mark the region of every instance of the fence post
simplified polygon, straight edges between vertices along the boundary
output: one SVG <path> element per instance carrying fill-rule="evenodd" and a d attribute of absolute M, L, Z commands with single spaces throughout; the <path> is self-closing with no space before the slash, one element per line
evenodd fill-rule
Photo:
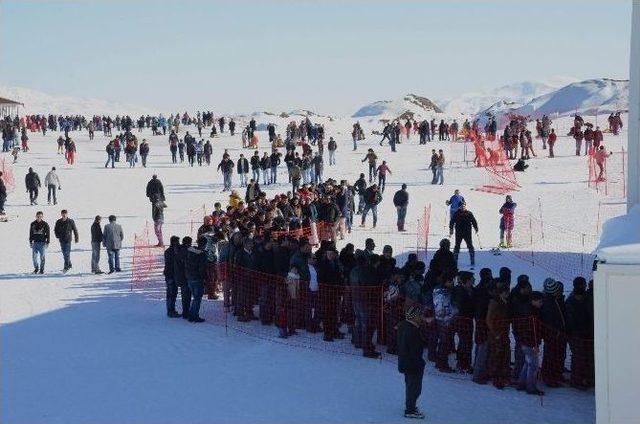
<path fill-rule="evenodd" d="M 585 252 L 585 238 L 586 236 L 583 232 L 581 235 L 582 250 L 581 255 L 581 274 L 584 270 L 584 257 L 586 253 Z"/>
<path fill-rule="evenodd" d="M 626 188 L 626 178 L 625 159 L 625 150 L 623 146 L 622 148 L 622 175 L 623 193 L 623 197 L 627 197 Z"/>
<path fill-rule="evenodd" d="M 532 222 L 532 219 L 530 215 L 529 217 L 529 221 L 530 237 L 531 257 L 531 262 L 533 266 L 535 263 L 534 259 L 533 242 Z"/>
<path fill-rule="evenodd" d="M 541 199 L 542 198 L 538 197 L 539 211 L 540 221 L 541 233 L 541 237 L 544 245 L 545 240 L 544 231 L 544 225 L 542 209 Z"/>

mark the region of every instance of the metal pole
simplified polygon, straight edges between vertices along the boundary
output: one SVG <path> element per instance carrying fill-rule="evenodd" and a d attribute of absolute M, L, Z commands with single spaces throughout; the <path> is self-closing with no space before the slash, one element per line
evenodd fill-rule
<path fill-rule="evenodd" d="M 533 244 L 533 240 L 532 223 L 532 219 L 530 215 L 529 217 L 530 236 L 531 252 L 531 259 L 532 265 L 535 265 L 534 257 Z"/>

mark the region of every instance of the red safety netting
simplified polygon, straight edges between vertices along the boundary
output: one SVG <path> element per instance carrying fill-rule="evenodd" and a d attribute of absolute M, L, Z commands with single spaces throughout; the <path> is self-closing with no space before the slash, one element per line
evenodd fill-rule
<path fill-rule="evenodd" d="M 215 265 L 208 275 L 215 276 L 215 282 L 206 282 L 207 292 L 220 300 L 202 302 L 201 315 L 209 322 L 253 337 L 291 346 L 352 355 L 369 355 L 386 347 L 381 356 L 384 360 L 395 361 L 398 325 L 403 319 L 406 306 L 419 305 L 428 319 L 421 327 L 429 361 L 436 365 L 428 371 L 439 371 L 455 379 L 472 379 L 480 383 L 492 381 L 497 385 L 523 386 L 526 382 L 522 369 L 527 367 L 535 375 L 534 384 L 539 389 L 543 383 L 552 387 L 567 382 L 582 389 L 594 386 L 592 324 L 567 317 L 567 324 L 572 326 L 569 332 L 563 323 L 544 323 L 537 317 L 530 316 L 508 319 L 509 309 L 506 303 L 501 309 L 503 313 L 479 318 L 453 314 L 450 319 L 441 319 L 440 309 L 405 298 L 401 287 L 380 285 L 354 286 L 326 282 L 315 285 L 300 278 L 263 272 L 227 262 Z M 158 285 L 146 284 L 145 289 L 155 295 L 162 293 Z M 155 272 L 153 279 L 160 280 L 162 276 Z"/>
<path fill-rule="evenodd" d="M 589 172 L 588 179 L 588 187 L 595 189 L 598 193 L 608 197 L 625 198 L 627 194 L 626 179 L 627 152 L 623 149 L 619 152 L 614 152 L 608 153 L 604 151 L 594 151 L 588 157 L 588 168 Z"/>
<path fill-rule="evenodd" d="M 554 277 L 568 284 L 575 276 L 582 276 L 589 280 L 592 275 L 592 268 L 595 257 L 592 253 L 596 246 L 598 239 L 596 235 L 577 232 L 561 226 L 550 224 L 529 215 L 515 215 L 513 234 L 513 245 L 510 252 L 521 259 L 530 262 L 532 266 L 543 268 Z"/>
<path fill-rule="evenodd" d="M 131 288 L 144 288 L 151 287 L 159 281 L 158 277 L 161 272 L 163 263 L 162 252 L 162 248 L 151 245 L 150 238 L 150 224 L 146 223 L 144 229 L 138 233 L 134 233 L 134 240 L 132 262 L 132 269 Z"/>
<path fill-rule="evenodd" d="M 469 135 L 474 144 L 475 154 L 474 163 L 479 167 L 483 167 L 486 172 L 484 179 L 483 184 L 475 187 L 475 191 L 480 191 L 497 194 L 504 194 L 516 191 L 520 188 L 501 141 L 495 137 L 483 137 L 482 134 L 476 132 Z"/>
<path fill-rule="evenodd" d="M 0 171 L 2 171 L 2 179 L 6 187 L 7 192 L 11 192 L 16 189 L 16 185 L 14 175 L 12 167 L 10 163 L 6 161 L 6 158 L 2 157 L 0 160 Z"/>

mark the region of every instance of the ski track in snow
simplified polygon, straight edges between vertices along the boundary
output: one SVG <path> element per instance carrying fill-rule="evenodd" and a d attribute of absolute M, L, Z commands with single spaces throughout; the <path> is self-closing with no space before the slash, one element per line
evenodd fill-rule
<path fill-rule="evenodd" d="M 355 356 L 345 340 L 331 345 L 320 341 L 321 335 L 293 337 L 284 344 L 275 338 L 276 328 L 260 326 L 229 328 L 209 322 L 199 326 L 165 317 L 164 303 L 129 289 L 133 237 L 150 218 L 150 206 L 144 194 L 145 184 L 155 172 L 163 182 L 167 198 L 166 222 L 165 229 L 165 240 L 172 234 L 185 235 L 188 210 L 204 204 L 211 210 L 215 201 L 227 202 L 215 166 L 198 168 L 170 164 L 167 137 L 154 137 L 146 130 L 142 135 L 151 141 L 149 168 L 128 169 L 122 161 L 115 170 L 104 169 L 106 137 L 98 133 L 91 143 L 86 133 L 70 133 L 79 147 L 75 166 L 67 166 L 62 155 L 56 155 L 55 132 L 44 137 L 30 132 L 30 153 L 22 154 L 14 168 L 17 187 L 9 196 L 6 209 L 17 216 L 7 223 L 0 223 L 0 241 L 4 258 L 0 263 L 0 311 L 3 396 L 0 415 L 2 423 L 209 423 L 213 422 L 236 423 L 401 423 L 404 397 L 402 379 L 393 360 L 371 360 Z M 432 203 L 430 248 L 448 233 L 446 199 L 459 187 L 480 225 L 476 272 L 487 265 L 496 272 L 501 265 L 511 266 L 514 275 L 528 273 L 538 289 L 549 272 L 509 254 L 494 256 L 489 250 L 498 243 L 498 210 L 504 197 L 470 190 L 484 177 L 483 171 L 458 162 L 445 167 L 445 186 L 432 186 L 427 168 L 431 148 L 443 148 L 448 161 L 461 161 L 462 144 L 433 143 L 418 147 L 416 137 L 398 146 L 398 154 L 378 145 L 379 137 L 370 134 L 378 122 L 360 120 L 368 137 L 354 153 L 349 135 L 352 119 L 326 122 L 326 134 L 338 139 L 337 166 L 325 166 L 325 178 L 354 180 L 367 169 L 360 161 L 371 146 L 391 169 L 376 229 L 356 227 L 346 241 L 362 246 L 366 237 L 373 237 L 380 252 L 384 244 L 392 244 L 400 263 L 416 245 L 416 222 L 426 204 Z M 587 423 L 595 421 L 594 394 L 567 389 L 548 390 L 544 400 L 509 389 L 498 391 L 489 386 L 477 386 L 463 377 L 445 377 L 429 369 L 419 403 L 431 423 Z M 587 170 L 586 157 L 572 157 L 573 140 L 563 136 L 571 123 L 567 117 L 554 124 L 559 134 L 556 159 L 532 159 L 526 173 L 517 173 L 522 189 L 513 195 L 518 205 L 517 213 L 538 216 L 539 197 L 546 222 L 589 234 L 596 234 L 596 215 L 600 198 L 586 186 Z M 63 276 L 60 249 L 54 239 L 47 252 L 47 274 L 33 277 L 27 229 L 37 210 L 43 210 L 51 229 L 62 208 L 68 209 L 80 232 L 80 243 L 72 247 L 73 270 Z M 90 275 L 90 226 L 95 215 L 116 214 L 125 232 L 121 274 L 97 276 Z M 57 167 L 62 185 L 57 206 L 46 206 L 46 190 L 40 190 L 40 206 L 30 206 L 21 182 L 29 165 L 43 178 L 52 165 Z M 410 195 L 406 234 L 396 234 L 392 194 L 406 181 Z M 215 165 L 225 147 L 237 160 L 241 136 L 224 135 L 213 141 Z M 616 151 L 626 142 L 626 125 L 620 137 L 605 134 L 606 149 Z M 289 185 L 263 186 L 269 195 L 289 189 Z M 558 254 L 571 247 L 561 237 L 557 238 Z M 462 269 L 469 265 L 465 249 L 459 255 Z M 260 132 L 260 151 L 266 150 L 266 133 Z M 205 300 L 206 315 L 217 306 Z M 279 179 L 286 182 L 286 171 L 281 165 Z M 623 208 L 614 201 L 611 207 L 621 213 Z M 546 154 L 536 140 L 536 153 Z M 284 131 L 285 120 L 274 119 Z M 103 250 L 102 265 L 106 269 L 106 254 Z"/>

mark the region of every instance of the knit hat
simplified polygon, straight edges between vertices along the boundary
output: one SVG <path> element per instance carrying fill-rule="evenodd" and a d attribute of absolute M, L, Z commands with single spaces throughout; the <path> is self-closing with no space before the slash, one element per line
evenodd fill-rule
<path fill-rule="evenodd" d="M 560 286 L 559 285 L 557 281 L 551 278 L 546 278 L 543 284 L 545 294 L 554 294 L 558 291 Z"/>
<path fill-rule="evenodd" d="M 421 310 L 419 306 L 408 306 L 405 312 L 405 318 L 408 320 L 412 320 L 421 315 Z"/>

